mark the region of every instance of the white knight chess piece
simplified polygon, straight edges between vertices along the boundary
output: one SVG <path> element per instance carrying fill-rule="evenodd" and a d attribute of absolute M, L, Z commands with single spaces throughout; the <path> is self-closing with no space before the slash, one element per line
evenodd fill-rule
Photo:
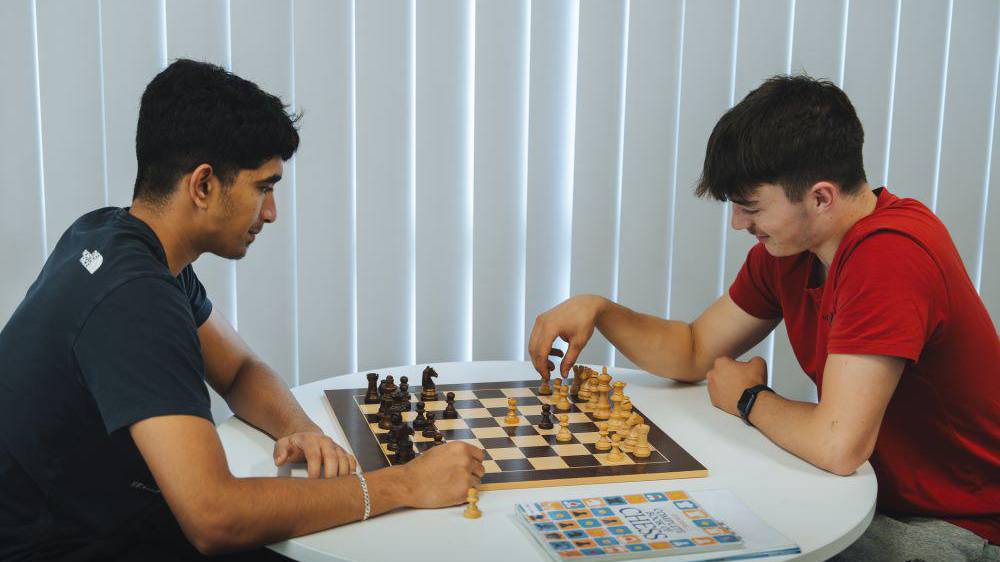
<path fill-rule="evenodd" d="M 80 261 L 80 262 L 90 274 L 94 274 L 99 269 L 103 262 L 103 256 L 96 250 L 91 252 L 84 248 Z"/>

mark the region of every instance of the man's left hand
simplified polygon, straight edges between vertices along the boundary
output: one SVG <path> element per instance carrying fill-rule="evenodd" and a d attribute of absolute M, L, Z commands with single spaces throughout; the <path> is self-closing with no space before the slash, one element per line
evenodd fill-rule
<path fill-rule="evenodd" d="M 313 478 L 323 477 L 328 478 L 352 474 L 356 470 L 357 464 L 355 458 L 322 432 L 310 431 L 292 433 L 279 439 L 275 444 L 273 456 L 276 467 L 289 462 L 306 462 L 308 477 Z"/>
<path fill-rule="evenodd" d="M 713 367 L 707 374 L 708 390 L 713 405 L 733 415 L 740 416 L 737 407 L 737 402 L 745 390 L 759 384 L 766 384 L 767 376 L 767 366 L 762 357 L 755 356 L 748 362 L 738 361 L 725 357 L 720 357 L 715 360 Z"/>

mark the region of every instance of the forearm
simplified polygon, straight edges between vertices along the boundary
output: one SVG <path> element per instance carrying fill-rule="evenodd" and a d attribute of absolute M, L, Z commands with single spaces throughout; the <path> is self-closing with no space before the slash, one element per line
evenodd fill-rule
<path fill-rule="evenodd" d="M 212 508 L 218 511 L 218 520 L 208 527 L 213 530 L 206 536 L 192 538 L 192 542 L 202 541 L 202 550 L 220 552 L 253 548 L 356 521 L 362 520 L 364 512 L 364 498 L 358 477 L 352 475 L 329 479 L 280 478 L 234 478 L 222 489 L 220 505 Z M 405 489 L 399 466 L 366 473 L 372 516 L 406 506 L 406 500 L 410 495 Z"/>
<path fill-rule="evenodd" d="M 276 439 L 295 432 L 304 431 L 321 431 L 304 412 L 284 382 L 277 373 L 262 361 L 250 360 L 241 367 L 224 397 L 230 407 L 237 416 L 267 433 Z"/>
<path fill-rule="evenodd" d="M 841 444 L 848 440 L 843 434 L 846 430 L 840 423 L 825 419 L 818 404 L 788 400 L 772 392 L 762 392 L 758 394 L 750 416 L 751 423 L 776 444 L 813 465 L 836 474 L 846 475 L 854 472 L 867 456 L 860 458 L 863 453 L 844 450 Z"/>
<path fill-rule="evenodd" d="M 657 375 L 687 382 L 694 382 L 704 379 L 705 373 L 696 368 L 694 339 L 691 326 L 684 322 L 668 320 L 634 311 L 607 299 L 598 314 L 596 327 L 609 341 L 616 348 L 641 369 Z"/>

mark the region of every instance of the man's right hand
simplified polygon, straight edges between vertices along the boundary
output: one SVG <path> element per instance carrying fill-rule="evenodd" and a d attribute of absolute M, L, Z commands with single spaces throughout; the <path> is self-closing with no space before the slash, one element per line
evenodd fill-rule
<path fill-rule="evenodd" d="M 484 458 L 484 451 L 468 443 L 456 441 L 433 447 L 402 466 L 405 472 L 404 481 L 412 486 L 406 503 L 409 507 L 420 508 L 435 508 L 457 505 L 465 502 L 469 488 L 478 488 L 485 470 L 482 463 Z"/>
<path fill-rule="evenodd" d="M 566 377 L 570 369 L 575 363 L 580 353 L 592 336 L 602 307 L 608 302 L 606 298 L 595 295 L 577 295 L 536 317 L 529 341 L 529 352 L 533 365 L 543 379 L 548 380 L 552 365 L 548 359 L 552 345 L 557 336 L 568 343 L 568 348 L 560 364 L 560 375 Z"/>

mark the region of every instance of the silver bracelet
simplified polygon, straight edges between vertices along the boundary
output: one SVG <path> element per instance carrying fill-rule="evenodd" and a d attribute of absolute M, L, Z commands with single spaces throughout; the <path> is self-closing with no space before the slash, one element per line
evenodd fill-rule
<path fill-rule="evenodd" d="M 363 520 L 367 520 L 370 516 L 371 508 L 370 498 L 366 480 L 360 469 L 355 474 L 358 478 L 362 489 L 364 500 L 364 511 Z"/>

